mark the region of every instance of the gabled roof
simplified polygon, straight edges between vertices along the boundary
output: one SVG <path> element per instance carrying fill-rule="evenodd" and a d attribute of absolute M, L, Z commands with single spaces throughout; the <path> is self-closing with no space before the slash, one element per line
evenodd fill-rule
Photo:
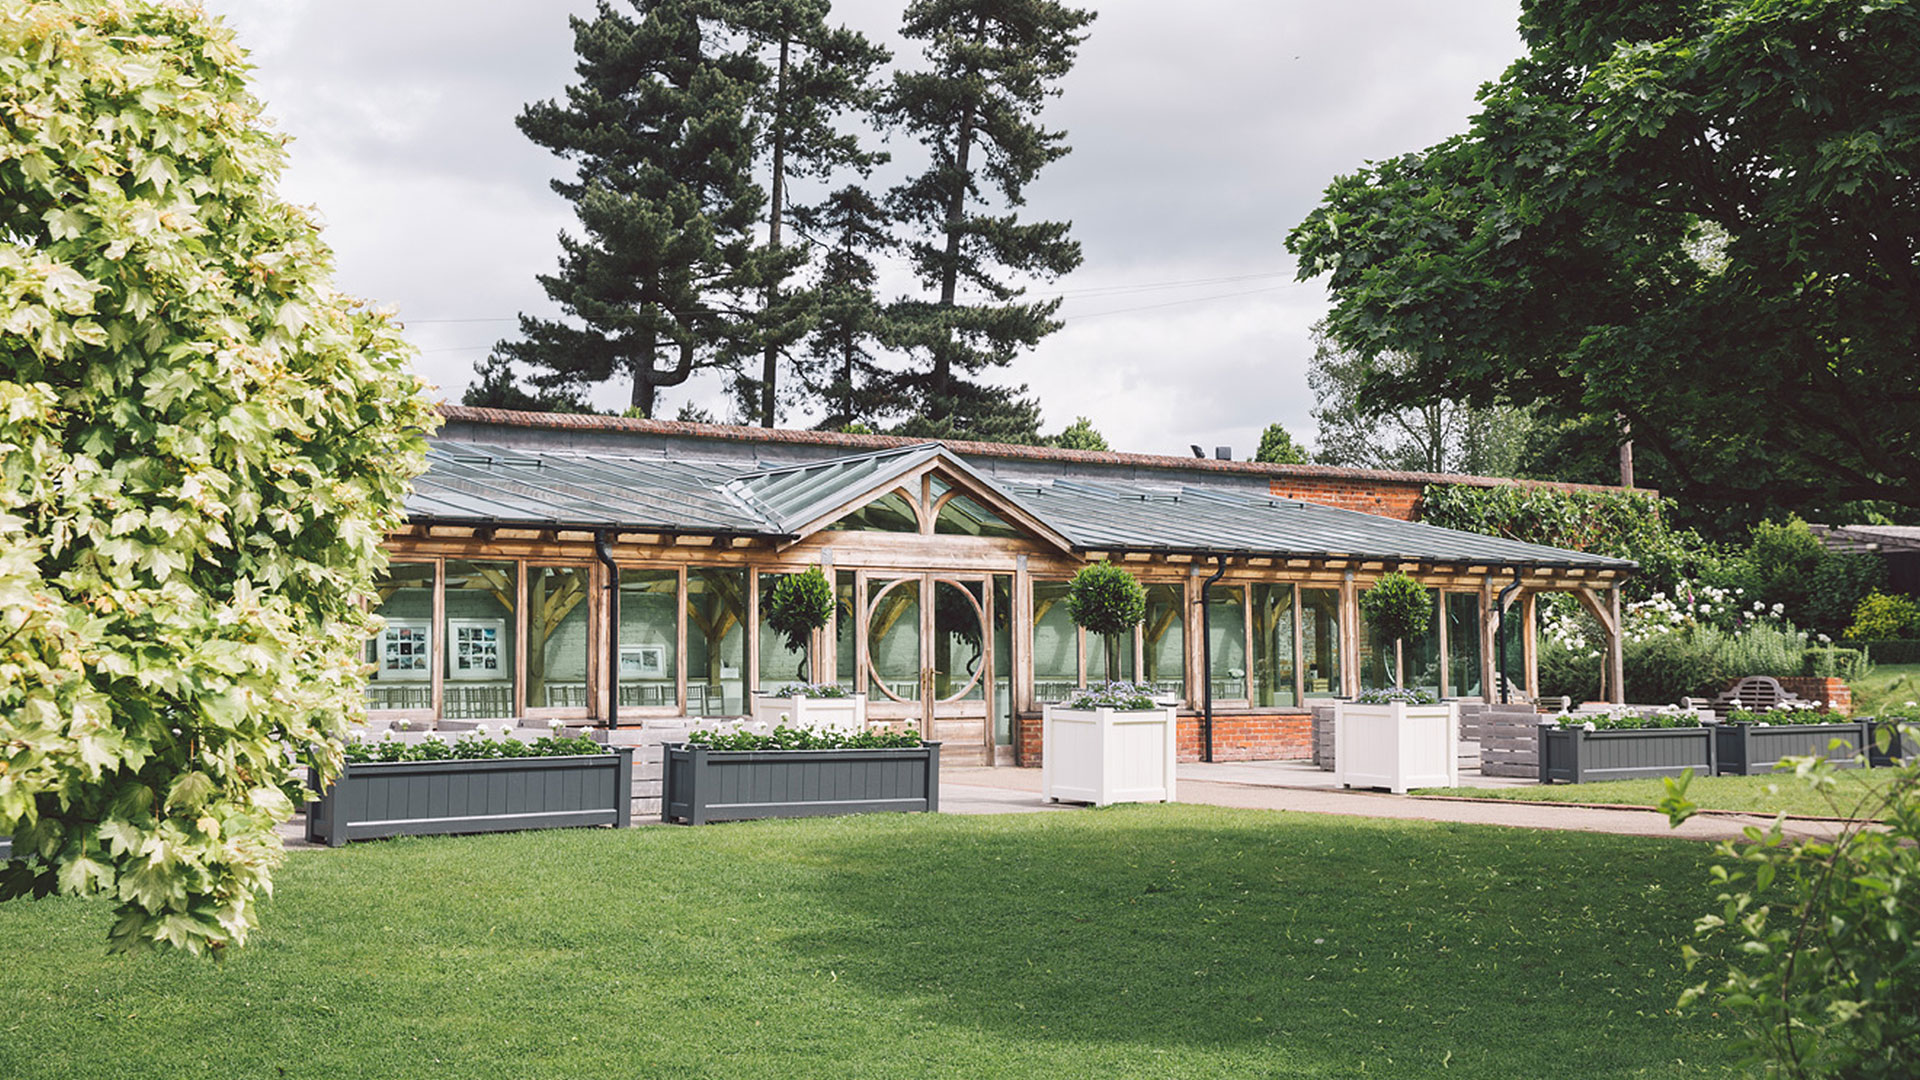
<path fill-rule="evenodd" d="M 1491 566 L 1632 571 L 1633 562 L 1344 510 L 1313 503 L 1203 485 L 1072 478 L 996 483 L 940 443 L 915 444 L 773 468 L 594 449 L 528 450 L 434 439 L 427 472 L 417 480 L 406 510 L 414 522 L 753 536 L 789 543 L 814 533 L 926 467 L 935 467 L 1007 519 L 1064 549 L 1076 552 L 1145 552 L 1443 562 Z"/>

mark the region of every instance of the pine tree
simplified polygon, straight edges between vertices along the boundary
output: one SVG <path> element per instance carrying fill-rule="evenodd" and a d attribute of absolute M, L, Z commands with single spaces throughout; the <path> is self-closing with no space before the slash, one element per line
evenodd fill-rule
<path fill-rule="evenodd" d="M 970 379 L 1007 363 L 1062 325 L 1055 317 L 1060 301 L 1019 302 L 1023 279 L 1051 280 L 1077 267 L 1082 255 L 1065 222 L 1022 222 L 1016 213 L 1040 168 L 1068 153 L 1064 132 L 1045 130 L 1037 121 L 1046 99 L 1055 95 L 1095 14 L 1050 0 L 912 0 L 904 15 L 903 36 L 924 42 L 929 70 L 897 73 L 882 116 L 922 140 L 929 157 L 927 169 L 890 192 L 890 209 L 914 233 L 907 250 L 916 276 L 935 298 L 904 300 L 892 306 L 889 343 L 924 359 L 926 366 L 896 378 L 896 387 L 917 414 L 903 429 L 913 434 L 1033 442 L 1037 437 L 1038 407 L 1023 392 Z M 1004 203 L 1006 214 L 988 213 L 988 202 Z M 963 301 L 962 288 L 980 299 Z"/>
<path fill-rule="evenodd" d="M 824 430 L 839 430 L 855 423 L 870 426 L 895 409 L 885 370 L 873 350 L 885 327 L 886 314 L 876 295 L 878 273 L 872 256 L 895 247 L 886 210 L 861 187 L 847 185 L 814 206 L 794 209 L 795 228 L 824 250 L 815 287 L 815 316 L 798 369 L 806 393 L 824 403 L 825 413 L 818 426 Z"/>
<path fill-rule="evenodd" d="M 521 315 L 522 340 L 501 342 L 495 353 L 536 370 L 530 380 L 537 393 L 575 398 L 594 385 L 622 377 L 631 379 L 631 408 L 653 416 L 659 388 L 684 384 L 697 368 L 722 364 L 752 330 L 742 296 L 759 275 L 752 232 L 767 197 L 750 177 L 755 133 L 749 110 L 764 70 L 751 55 L 717 49 L 710 4 L 689 0 L 631 0 L 637 20 L 600 1 L 593 19 L 572 18 L 579 82 L 568 88 L 565 105 L 549 100 L 528 105 L 516 122 L 530 139 L 576 165 L 575 176 L 552 181 L 553 189 L 574 203 L 584 237 L 563 234 L 559 273 L 538 277 L 545 290 L 579 325 Z"/>
<path fill-rule="evenodd" d="M 736 378 L 735 391 L 743 412 L 767 428 L 775 425 L 779 413 L 779 362 L 807 332 L 821 298 L 813 291 L 789 289 L 788 282 L 806 263 L 806 250 L 785 246 L 784 228 L 790 210 L 797 214 L 803 207 L 791 205 L 791 181 L 800 178 L 826 179 L 847 168 L 864 175 L 887 155 L 863 150 L 857 135 L 841 128 L 848 114 L 870 113 L 878 101 L 873 73 L 890 55 L 854 30 L 827 26 L 830 0 L 719 0 L 716 8 L 766 70 L 752 108 L 760 132 L 758 151 L 765 161 L 769 185 L 767 242 L 759 261 L 761 304 L 754 343 L 760 363 L 757 376 L 743 369 Z"/>

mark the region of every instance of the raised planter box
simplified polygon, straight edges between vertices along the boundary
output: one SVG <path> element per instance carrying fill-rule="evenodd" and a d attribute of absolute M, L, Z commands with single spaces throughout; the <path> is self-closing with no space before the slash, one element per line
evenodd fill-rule
<path fill-rule="evenodd" d="M 939 743 L 930 743 L 917 748 L 883 749 L 717 751 L 700 745 L 667 743 L 664 748 L 662 820 L 697 825 L 720 821 L 814 816 L 877 812 L 934 812 L 938 810 Z"/>
<path fill-rule="evenodd" d="M 1178 720 L 1176 707 L 1130 710 L 1103 708 L 1081 710 L 1048 705 L 1043 709 L 1042 795 L 1046 800 L 1080 802 L 1103 806 L 1119 802 L 1170 802 L 1175 800 Z"/>
<path fill-rule="evenodd" d="M 1869 762 L 1874 767 L 1893 767 L 1899 764 L 1898 759 L 1920 757 L 1920 738 L 1910 737 L 1902 738 L 1896 727 L 1903 721 L 1879 721 L 1869 718 L 1867 722 L 1869 735 Z M 1886 750 L 1881 749 L 1879 731 L 1883 728 L 1889 729 Z M 1909 726 L 1920 727 L 1920 722 L 1912 722 Z"/>
<path fill-rule="evenodd" d="M 548 828 L 630 825 L 632 788 L 632 747 L 611 747 L 608 753 L 572 756 L 466 760 L 348 763 L 343 774 L 307 808 L 307 840 L 334 847 L 353 841 L 407 835 L 449 835 Z"/>
<path fill-rule="evenodd" d="M 1837 767 L 1851 767 L 1853 763 L 1847 760 L 1868 746 L 1869 726 L 1866 722 L 1771 725 L 1763 727 L 1753 724 L 1722 724 L 1714 727 L 1718 775 L 1755 775 L 1770 772 L 1783 757 L 1817 755 L 1828 757 Z M 1847 749 L 1836 752 L 1829 747 L 1835 738 L 1846 741 Z"/>
<path fill-rule="evenodd" d="M 1415 705 L 1402 702 L 1367 704 L 1342 702 L 1336 707 L 1334 769 L 1336 783 L 1345 787 L 1385 788 L 1398 795 L 1414 787 L 1449 787 L 1458 785 L 1458 715 L 1454 703 Z"/>
<path fill-rule="evenodd" d="M 1587 731 L 1582 728 L 1541 727 L 1539 733 L 1539 782 L 1580 782 L 1677 776 L 1690 767 L 1696 775 L 1713 776 L 1716 761 L 1714 727 L 1640 729 Z"/>
<path fill-rule="evenodd" d="M 785 724 L 790 727 L 855 732 L 866 730 L 866 694 L 856 693 L 844 698 L 829 698 L 794 696 L 754 695 L 752 702 L 752 720 L 770 727 L 780 725 L 782 715 L 786 716 Z"/>

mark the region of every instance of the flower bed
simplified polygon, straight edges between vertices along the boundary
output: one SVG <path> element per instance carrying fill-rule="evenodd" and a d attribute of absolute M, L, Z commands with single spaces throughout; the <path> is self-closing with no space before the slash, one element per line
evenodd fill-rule
<path fill-rule="evenodd" d="M 1676 710 L 1663 710 L 1649 714 L 1615 713 L 1586 716 L 1560 716 L 1543 719 L 1539 733 L 1539 778 L 1541 783 L 1563 782 L 1582 783 L 1607 780 L 1678 776 L 1690 768 L 1697 775 L 1712 775 L 1716 761 L 1714 729 L 1703 725 L 1698 714 Z"/>
<path fill-rule="evenodd" d="M 917 734 L 875 731 L 849 733 L 782 727 L 767 734 L 694 732 L 686 743 L 665 745 L 661 820 L 697 825 L 720 821 L 876 812 L 937 812 L 939 743 L 923 742 Z"/>
<path fill-rule="evenodd" d="M 1762 712 L 1734 710 L 1715 731 L 1717 766 L 1719 775 L 1755 775 L 1771 771 L 1784 757 L 1817 755 L 1829 758 L 1839 767 L 1853 767 L 1860 763 L 1850 760 L 1869 746 L 1870 725 L 1866 722 L 1841 720 L 1836 715 L 1811 708 L 1784 708 Z M 1842 740 L 1843 748 L 1834 748 L 1833 741 Z"/>
<path fill-rule="evenodd" d="M 1178 735 L 1177 707 L 1158 703 L 1151 687 L 1120 682 L 1092 685 L 1077 692 L 1065 703 L 1045 705 L 1043 715 L 1042 796 L 1051 801 L 1083 802 L 1103 806 L 1119 802 L 1170 802 L 1175 800 Z"/>
<path fill-rule="evenodd" d="M 307 806 L 307 840 L 336 847 L 350 841 L 406 835 L 447 835 L 559 827 L 626 826 L 631 822 L 632 747 L 605 748 L 584 738 L 545 737 L 529 743 L 513 739 L 489 739 L 482 729 L 451 744 L 434 735 L 411 745 L 392 738 L 349 745 L 343 774 Z"/>

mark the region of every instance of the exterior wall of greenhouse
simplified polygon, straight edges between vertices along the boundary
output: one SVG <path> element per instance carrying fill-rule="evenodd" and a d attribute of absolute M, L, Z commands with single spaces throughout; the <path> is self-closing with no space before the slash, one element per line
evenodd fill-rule
<path fill-rule="evenodd" d="M 869 721 L 911 726 L 942 742 L 947 763 L 1039 763 L 1039 709 L 1085 684 L 1115 678 L 1148 683 L 1183 703 L 1182 757 L 1307 757 L 1310 704 L 1391 683 L 1392 646 L 1373 641 L 1359 613 L 1358 596 L 1384 572 L 1401 569 L 1434 589 L 1435 615 L 1428 635 L 1403 647 L 1407 682 L 1446 697 L 1479 698 L 1495 681 L 1495 605 L 1509 584 L 1510 686 L 1532 687 L 1531 595 L 1547 589 L 1585 588 L 1598 606 L 1620 570 L 1485 565 L 1252 550 L 1092 550 L 1068 542 L 1005 493 L 1028 481 L 1187 485 L 1187 490 L 1306 494 L 1318 482 L 1341 500 L 1367 499 L 1361 472 L 947 442 L 942 453 L 838 508 L 833 522 L 803 534 L 766 535 L 745 529 L 641 527 L 628 522 L 497 520 L 425 509 L 388 541 L 391 564 L 378 606 L 388 625 L 370 645 L 370 711 L 414 724 L 507 717 L 627 726 L 746 715 L 752 693 L 796 681 L 831 682 L 868 695 Z M 695 460 L 779 466 L 907 445 L 908 440 L 449 408 L 436 444 L 623 456 L 622 462 Z M 1077 629 L 1066 616 L 1065 583 L 1078 568 L 1100 558 L 1121 564 L 1147 587 L 1148 616 L 1132 634 L 1112 644 Z M 757 613 L 778 576 L 815 567 L 825 571 L 836 592 L 835 616 L 804 653 L 790 651 Z M 1404 507 L 1406 490 L 1431 482 L 1495 482 L 1379 473 L 1378 501 Z M 567 484 L 531 474 L 486 490 L 565 491 Z"/>

